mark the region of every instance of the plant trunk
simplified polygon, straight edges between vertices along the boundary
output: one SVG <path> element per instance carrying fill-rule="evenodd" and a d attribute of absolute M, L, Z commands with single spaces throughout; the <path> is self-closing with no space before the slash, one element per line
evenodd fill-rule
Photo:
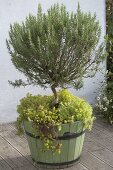
<path fill-rule="evenodd" d="M 55 85 L 53 85 L 52 84 L 51 89 L 54 95 L 55 99 L 52 103 L 53 108 L 55 106 L 56 106 L 56 108 L 59 102 L 58 96 L 57 92 L 55 88 Z"/>

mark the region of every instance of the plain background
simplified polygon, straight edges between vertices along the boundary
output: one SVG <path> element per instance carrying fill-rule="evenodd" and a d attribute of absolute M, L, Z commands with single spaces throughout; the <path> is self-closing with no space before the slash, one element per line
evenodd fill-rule
<path fill-rule="evenodd" d="M 14 89 L 13 87 L 8 84 L 8 80 L 13 80 L 21 78 L 25 79 L 24 78 L 14 67 L 11 62 L 6 46 L 6 38 L 8 38 L 8 33 L 10 22 L 11 24 L 16 21 L 21 23 L 21 21 L 25 20 L 25 17 L 30 13 L 36 14 L 37 10 L 38 3 L 42 4 L 43 9 L 44 13 L 51 5 L 52 4 L 59 2 L 59 3 L 63 3 L 67 6 L 67 10 L 76 12 L 78 1 L 78 0 L 25 0 L 0 0 L 0 122 L 8 122 L 15 121 L 17 116 L 16 107 L 19 102 L 20 99 L 25 96 L 27 92 L 29 92 L 33 94 L 50 94 L 52 90 L 48 89 L 46 90 L 39 88 L 41 87 L 34 87 L 30 86 L 25 88 L 18 88 Z M 97 96 L 98 92 L 98 88 L 100 83 L 104 78 L 102 74 L 98 73 L 97 74 L 94 78 L 90 79 L 84 80 L 84 88 L 77 92 L 74 88 L 69 90 L 75 95 L 81 96 L 87 100 L 91 103 L 95 104 L 95 97 Z M 94 0 L 96 1 L 88 0 L 79 0 L 79 2 L 82 10 L 86 12 L 90 11 L 93 15 L 96 11 L 97 18 L 100 22 L 100 23 L 102 30 L 102 36 L 101 41 L 103 41 L 103 38 L 105 34 L 105 0 Z M 104 63 L 103 65 L 104 69 L 104 73 L 106 69 L 106 64 Z"/>

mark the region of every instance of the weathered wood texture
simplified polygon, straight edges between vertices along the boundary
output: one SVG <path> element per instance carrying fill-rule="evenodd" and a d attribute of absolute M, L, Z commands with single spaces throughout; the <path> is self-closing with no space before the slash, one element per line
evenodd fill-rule
<path fill-rule="evenodd" d="M 74 166 L 73 167 L 69 167 L 65 170 L 113 170 L 113 127 L 108 125 L 101 120 L 96 120 L 93 127 L 92 131 L 86 133 L 85 141 L 83 149 L 83 152 L 80 161 L 76 162 Z M 24 169 L 31 170 L 44 170 L 44 168 L 42 168 L 33 163 L 30 154 L 29 148 L 27 143 L 26 136 L 17 136 L 16 133 L 16 129 L 14 123 L 9 123 L 11 124 L 1 124 L 0 127 L 0 170 L 26 170 Z M 62 169 L 62 170 L 66 168 L 65 167 Z"/>
<path fill-rule="evenodd" d="M 59 163 L 72 161 L 78 159 L 80 157 L 83 145 L 84 139 L 85 134 L 81 134 L 81 135 L 76 138 L 75 138 L 68 140 L 59 140 L 59 144 L 60 142 L 62 145 L 61 150 L 61 154 L 56 153 L 55 155 L 52 151 L 42 152 L 43 147 L 42 142 L 40 139 L 33 138 L 32 136 L 27 135 L 27 139 L 29 144 L 29 146 L 33 160 L 37 161 L 36 162 L 55 163 Z M 76 123 L 70 124 L 66 124 L 62 125 L 62 129 L 58 135 L 59 136 L 63 136 L 64 133 L 67 132 L 73 133 L 74 132 L 78 133 L 83 132 L 83 123 L 78 121 L 74 122 Z M 32 128 L 32 123 L 27 121 L 24 121 L 24 127 L 26 132 L 28 132 L 33 135 L 37 136 L 37 131 Z M 49 166 L 45 167 L 48 168 L 48 167 Z M 60 166 L 61 168 L 63 167 L 61 166 Z"/>

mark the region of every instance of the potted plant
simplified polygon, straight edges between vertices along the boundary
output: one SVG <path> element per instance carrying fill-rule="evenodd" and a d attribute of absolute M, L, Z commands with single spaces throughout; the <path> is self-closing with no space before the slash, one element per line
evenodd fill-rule
<path fill-rule="evenodd" d="M 24 98 L 21 101 L 17 109 L 19 113 L 18 121 L 18 127 L 20 130 L 23 124 L 27 134 L 29 146 L 31 151 L 32 158 L 37 162 L 41 164 L 52 165 L 59 165 L 72 163 L 80 157 L 82 149 L 84 137 L 84 129 L 90 129 L 94 118 L 92 114 L 92 108 L 86 101 L 70 94 L 71 93 L 64 88 L 73 87 L 76 89 L 80 89 L 83 84 L 83 77 L 90 77 L 94 76 L 101 61 L 104 60 L 105 55 L 103 54 L 104 49 L 103 44 L 99 45 L 99 41 L 101 33 L 101 29 L 95 15 L 93 16 L 89 13 L 83 13 L 78 4 L 78 9 L 76 13 L 70 12 L 72 13 L 67 12 L 65 5 L 54 4 L 45 14 L 42 11 L 41 5 L 38 6 L 38 12 L 36 17 L 30 14 L 22 24 L 14 23 L 14 25 L 10 25 L 9 40 L 6 41 L 9 52 L 11 55 L 11 59 L 15 67 L 27 77 L 26 82 L 21 80 L 15 80 L 15 82 L 9 81 L 13 86 L 39 85 L 42 87 L 46 88 L 50 87 L 53 93 L 51 96 L 33 96 L 29 94 Z M 64 90 L 57 91 L 56 88 L 60 88 Z"/>

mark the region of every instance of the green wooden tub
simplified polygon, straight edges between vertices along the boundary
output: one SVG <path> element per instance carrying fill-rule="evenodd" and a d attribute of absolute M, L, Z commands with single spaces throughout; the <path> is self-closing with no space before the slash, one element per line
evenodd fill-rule
<path fill-rule="evenodd" d="M 83 130 L 83 123 L 79 121 L 76 122 L 72 124 L 62 124 L 62 129 L 59 133 L 59 135 L 58 139 L 61 144 L 62 142 L 61 154 L 55 153 L 55 154 L 51 151 L 42 152 L 42 143 L 35 129 L 33 129 L 32 124 L 31 122 L 25 121 L 24 124 L 24 128 L 27 135 L 28 143 L 29 145 L 32 158 L 34 161 L 40 164 L 44 164 L 53 166 L 66 165 L 71 164 L 79 159 L 81 154 L 83 145 L 84 139 L 85 134 Z"/>

